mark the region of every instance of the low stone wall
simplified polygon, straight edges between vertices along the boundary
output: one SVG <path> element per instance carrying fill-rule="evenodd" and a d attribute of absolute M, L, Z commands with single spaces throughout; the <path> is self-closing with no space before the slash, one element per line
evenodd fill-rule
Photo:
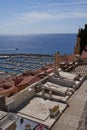
<path fill-rule="evenodd" d="M 32 88 L 27 88 L 23 90 L 16 94 L 8 100 L 6 106 L 7 104 L 7 109 L 8 111 L 12 111 L 12 110 L 16 111 L 16 108 L 20 106 L 22 104 L 27 100 L 31 98 L 35 95 L 35 90 Z"/>
<path fill-rule="evenodd" d="M 48 77 L 47 75 L 45 78 L 41 80 L 36 82 L 37 83 L 33 83 L 33 84 L 28 86 L 28 87 L 23 90 L 22 90 L 18 93 L 14 95 L 8 99 L 6 101 L 7 110 L 10 111 L 14 110 L 15 111 L 16 111 L 16 107 L 17 108 L 23 104 L 25 102 L 29 100 L 27 99 L 31 99 L 34 95 L 35 97 L 35 86 L 38 86 L 36 85 L 42 83 L 47 82 L 45 81 L 49 78 Z"/>
<path fill-rule="evenodd" d="M 29 99 L 34 96 L 35 92 L 34 89 L 30 88 L 31 89 L 25 89 L 17 94 L 15 95 L 14 100 L 15 104 L 15 108 L 22 104 L 24 102 L 28 99 Z"/>

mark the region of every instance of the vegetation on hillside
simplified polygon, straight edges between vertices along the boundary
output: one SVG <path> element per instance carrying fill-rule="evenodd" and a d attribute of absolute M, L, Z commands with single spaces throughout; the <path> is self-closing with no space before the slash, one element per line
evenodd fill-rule
<path fill-rule="evenodd" d="M 79 29 L 78 37 L 80 38 L 80 55 L 84 49 L 85 50 L 87 51 L 85 47 L 87 44 L 87 24 L 85 24 L 85 28 L 83 29 L 84 28 Z"/>

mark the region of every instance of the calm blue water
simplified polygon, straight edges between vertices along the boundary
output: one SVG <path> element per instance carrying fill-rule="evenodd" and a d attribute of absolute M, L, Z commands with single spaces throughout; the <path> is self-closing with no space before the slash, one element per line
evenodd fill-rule
<path fill-rule="evenodd" d="M 55 52 L 59 51 L 62 54 L 68 54 L 73 53 L 74 46 L 76 41 L 76 34 L 39 34 L 41 35 L 37 34 L 39 35 L 32 35 L 16 36 L 0 36 L 0 54 L 7 54 L 5 53 L 9 54 L 14 53 L 12 54 L 21 53 L 27 53 L 31 54 L 29 53 L 36 54 L 52 54 L 52 56 Z"/>

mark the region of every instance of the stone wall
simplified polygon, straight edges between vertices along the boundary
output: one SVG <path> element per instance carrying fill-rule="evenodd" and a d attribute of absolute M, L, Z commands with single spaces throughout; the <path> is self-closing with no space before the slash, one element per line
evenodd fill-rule
<path fill-rule="evenodd" d="M 7 99 L 6 104 L 7 107 L 7 111 L 16 111 L 16 107 L 17 108 L 29 99 L 33 97 L 35 94 L 35 90 L 32 88 L 27 88 L 23 90 L 16 94 L 11 97 L 12 98 Z"/>
<path fill-rule="evenodd" d="M 15 108 L 22 104 L 24 104 L 22 103 L 34 96 L 35 92 L 34 89 L 30 88 L 29 89 L 25 89 L 16 94 L 14 97 Z"/>

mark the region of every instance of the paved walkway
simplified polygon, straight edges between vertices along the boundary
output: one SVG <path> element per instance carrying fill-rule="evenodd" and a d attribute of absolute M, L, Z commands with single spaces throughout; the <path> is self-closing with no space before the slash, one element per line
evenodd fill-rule
<path fill-rule="evenodd" d="M 68 101 L 69 105 L 69 106 L 64 112 L 61 116 L 56 122 L 51 129 L 52 130 L 77 130 L 79 123 L 84 107 L 87 100 L 87 80 L 85 80 L 81 86 L 71 97 Z"/>

